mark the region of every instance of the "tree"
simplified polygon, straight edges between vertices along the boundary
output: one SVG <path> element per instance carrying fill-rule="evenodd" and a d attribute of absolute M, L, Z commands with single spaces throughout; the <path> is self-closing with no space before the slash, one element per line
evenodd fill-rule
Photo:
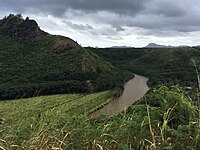
<path fill-rule="evenodd" d="M 23 19 L 22 14 L 18 13 L 20 14 L 16 14 L 16 17 L 20 17 L 18 18 Z"/>

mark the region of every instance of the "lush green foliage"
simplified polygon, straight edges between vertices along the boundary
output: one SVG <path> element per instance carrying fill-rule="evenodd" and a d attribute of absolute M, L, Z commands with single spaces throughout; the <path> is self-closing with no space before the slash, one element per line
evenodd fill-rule
<path fill-rule="evenodd" d="M 46 95 L 58 93 L 78 93 L 100 91 L 112 88 L 124 82 L 124 77 L 109 63 L 90 51 L 81 47 L 74 41 L 66 37 L 50 35 L 40 30 L 36 22 L 28 19 L 24 20 L 20 17 L 11 15 L 10 16 L 0 21 L 0 94 L 0 99 L 10 99 L 40 95 Z M 26 28 L 30 32 L 24 33 Z M 21 31 L 24 27 L 25 29 Z"/>
<path fill-rule="evenodd" d="M 193 90 L 186 92 L 178 86 L 169 87 L 163 86 L 150 90 L 146 96 L 140 101 L 128 108 L 127 111 L 111 117 L 107 116 L 101 116 L 94 119 L 88 118 L 88 114 L 92 112 L 106 104 L 111 100 L 111 96 L 120 96 L 123 90 L 122 83 L 132 76 L 132 72 L 144 75 L 150 77 L 149 85 L 156 85 L 161 83 L 174 84 L 180 84 L 191 86 L 196 83 L 195 70 L 190 63 L 191 59 L 199 60 L 200 52 L 198 47 L 190 48 L 154 49 L 148 49 L 144 48 L 138 49 L 95 49 L 91 48 L 92 52 L 87 49 L 81 48 L 77 43 L 70 39 L 63 37 L 50 35 L 40 30 L 36 22 L 27 19 L 23 20 L 21 16 L 10 15 L 0 21 L 0 99 L 11 99 L 25 97 L 63 93 L 75 93 L 92 92 L 112 88 L 117 85 L 117 87 L 112 92 L 103 92 L 92 94 L 75 94 L 47 96 L 17 100 L 0 101 L 0 149 L 107 149 L 120 149 L 124 150 L 131 149 L 182 149 L 180 150 L 189 149 L 193 150 L 200 149 L 200 120 L 199 97 L 200 93 Z M 198 64 L 196 64 L 196 73 L 198 70 Z"/>
<path fill-rule="evenodd" d="M 196 79 L 195 70 L 191 63 L 191 59 L 195 59 L 199 62 L 200 52 L 198 47 L 194 47 L 192 48 L 165 48 L 161 49 L 151 48 L 144 48 L 136 49 L 132 48 L 126 49 L 90 49 L 95 53 L 102 57 L 108 61 L 116 67 L 122 70 L 126 70 L 135 73 L 141 74 L 150 78 L 149 83 L 152 86 L 164 83 L 166 84 L 173 85 L 179 84 L 189 86 L 193 86 L 197 83 Z"/>
<path fill-rule="evenodd" d="M 0 139 L 3 137 L 10 140 L 18 143 L 24 140 L 28 140 L 32 138 L 42 130 L 46 131 L 48 129 L 49 134 L 57 129 L 64 127 L 68 120 L 72 119 L 72 116 L 81 116 L 86 115 L 94 111 L 100 107 L 106 104 L 111 100 L 109 92 L 100 92 L 102 93 L 88 94 L 71 94 L 48 96 L 42 96 L 33 98 L 25 99 L 4 101 L 0 101 Z"/>
<path fill-rule="evenodd" d="M 24 100 L 1 102 L 1 111 L 5 120 L 5 124 L 1 125 L 2 129 L 10 130 L 10 134 L 2 136 L 3 139 L 2 144 L 5 148 L 10 148 L 13 144 L 15 149 L 28 148 L 53 149 L 51 148 L 70 149 L 120 149 L 124 150 L 133 149 L 174 149 L 178 150 L 191 149 L 195 150 L 200 149 L 200 139 L 199 134 L 200 127 L 199 110 L 197 105 L 194 105 L 190 98 L 186 93 L 177 86 L 169 88 L 163 86 L 153 89 L 147 94 L 145 98 L 136 104 L 129 107 L 127 111 L 123 112 L 116 116 L 111 117 L 101 116 L 95 119 L 88 119 L 86 116 L 93 106 L 96 106 L 105 101 L 107 92 L 84 96 L 80 98 L 81 95 L 55 96 L 45 97 L 41 97 Z M 6 131 L 2 130 L 2 135 Z M 22 138 L 27 140 L 22 142 Z"/>

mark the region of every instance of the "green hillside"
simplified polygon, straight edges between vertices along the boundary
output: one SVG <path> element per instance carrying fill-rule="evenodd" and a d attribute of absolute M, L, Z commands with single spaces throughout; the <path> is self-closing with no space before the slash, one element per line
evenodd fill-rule
<path fill-rule="evenodd" d="M 41 30 L 35 21 L 28 18 L 24 19 L 18 15 L 10 15 L 0 21 L 0 95 L 0 99 L 10 99 L 42 95 L 62 93 L 70 93 L 79 92 L 77 93 L 99 91 L 112 88 L 118 84 L 122 84 L 124 79 L 120 73 L 109 63 L 90 51 L 82 47 L 77 43 L 71 39 L 66 37 L 51 35 Z"/>
<path fill-rule="evenodd" d="M 4 101 L 0 101 L 0 141 L 1 141 L 2 137 L 7 138 L 16 142 L 22 142 L 23 140 L 27 140 L 35 136 L 41 130 L 49 130 L 49 133 L 57 128 L 61 128 L 63 126 L 67 123 L 68 119 L 73 119 L 72 115 L 73 116 L 81 116 L 88 115 L 89 113 L 94 111 L 102 106 L 106 104 L 111 100 L 109 92 L 99 92 L 101 93 L 89 94 L 70 94 L 47 96 L 42 96 L 31 98 L 15 100 Z M 0 147 L 2 143 L 0 142 Z"/>
<path fill-rule="evenodd" d="M 150 78 L 149 83 L 150 86 L 161 84 L 163 83 L 171 85 L 178 84 L 189 86 L 193 86 L 197 83 L 196 78 L 195 68 L 193 66 L 191 62 L 192 59 L 196 60 L 197 66 L 198 66 L 200 59 L 200 49 L 197 47 L 187 48 L 163 48 L 159 49 L 155 48 L 140 48 L 118 49 L 91 49 L 92 51 L 111 63 L 116 67 L 122 70 L 126 70 L 135 73 L 141 74 Z"/>
<path fill-rule="evenodd" d="M 106 116 L 101 116 L 94 119 L 90 119 L 86 116 L 91 112 L 100 107 L 111 100 L 109 92 L 104 92 L 86 95 L 87 94 L 71 94 L 48 96 L 44 96 L 26 99 L 5 101 L 0 101 L 0 149 L 12 149 L 16 150 L 27 149 L 59 149 L 94 150 L 98 149 L 127 150 L 133 149 L 156 150 L 168 149 L 173 150 L 196 150 L 200 149 L 200 120 L 198 94 L 200 93 L 195 93 L 191 95 L 187 92 L 183 91 L 180 87 L 176 86 L 168 88 L 165 86 L 160 86 L 160 87 L 150 90 L 142 100 L 131 106 L 124 112 L 112 117 Z M 190 96 L 193 96 L 192 100 Z"/>
<path fill-rule="evenodd" d="M 128 48 L 124 49 L 116 48 L 83 48 L 78 43 L 67 37 L 56 35 L 51 35 L 41 30 L 35 21 L 28 18 L 23 19 L 21 15 L 10 15 L 0 20 L 0 136 L 0 150 L 28 150 L 26 149 L 55 150 L 132 150 L 200 150 L 200 93 L 197 85 L 200 81 L 197 82 L 199 69 L 200 47 L 182 48 L 168 48 L 162 49 L 150 48 Z M 91 113 L 107 104 L 113 99 L 114 104 L 119 94 L 123 92 L 123 83 L 133 76 L 133 72 L 150 78 L 149 85 L 152 86 L 143 98 L 139 100 L 122 112 L 113 116 L 106 116 L 102 115 L 96 118 L 90 118 Z M 107 90 L 116 87 L 112 92 Z M 184 86 L 194 86 L 187 88 Z"/>

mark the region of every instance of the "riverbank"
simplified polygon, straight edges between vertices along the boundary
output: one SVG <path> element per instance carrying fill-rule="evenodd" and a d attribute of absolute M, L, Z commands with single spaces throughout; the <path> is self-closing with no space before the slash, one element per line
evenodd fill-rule
<path fill-rule="evenodd" d="M 124 90 L 122 96 L 113 100 L 109 103 L 100 109 L 94 112 L 89 115 L 89 118 L 94 118 L 98 116 L 103 114 L 106 115 L 115 115 L 121 112 L 127 108 L 131 105 L 138 100 L 142 98 L 149 89 L 148 85 L 147 87 L 147 82 L 149 79 L 143 76 L 137 75 L 135 73 L 135 77 L 127 82 L 126 82 L 124 86 Z"/>

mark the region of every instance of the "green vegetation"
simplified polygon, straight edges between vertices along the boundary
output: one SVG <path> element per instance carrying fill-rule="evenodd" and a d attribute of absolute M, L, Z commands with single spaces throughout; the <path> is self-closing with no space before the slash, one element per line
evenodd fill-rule
<path fill-rule="evenodd" d="M 25 149 L 29 148 L 36 149 L 89 149 L 120 149 L 124 150 L 133 149 L 156 149 L 161 150 L 166 149 L 195 150 L 200 149 L 200 131 L 199 105 L 196 105 L 196 102 L 191 100 L 187 93 L 183 91 L 180 87 L 175 86 L 170 88 L 161 85 L 160 87 L 153 89 L 138 103 L 128 108 L 126 112 L 122 112 L 116 116 L 111 117 L 101 116 L 95 119 L 88 119 L 87 114 L 101 105 L 110 100 L 108 92 L 104 92 L 90 95 L 68 95 L 46 96 L 28 99 L 11 101 L 4 101 L 0 102 L 0 111 L 1 117 L 5 119 L 3 124 L 0 125 L 0 145 L 6 149 Z M 198 99 L 199 93 L 196 93 L 196 99 Z"/>
<path fill-rule="evenodd" d="M 21 15 L 10 15 L 0 21 L 0 120 L 0 149 L 11 149 L 15 150 L 28 149 L 86 149 L 90 150 L 97 149 L 118 149 L 122 150 L 145 149 L 161 150 L 165 149 L 186 150 L 196 150 L 200 149 L 200 110 L 199 91 L 194 88 L 188 91 L 178 86 L 169 86 L 177 84 L 188 86 L 195 86 L 200 80 L 198 75 L 200 50 L 198 47 L 187 48 L 153 49 L 144 48 L 138 49 L 131 48 L 125 49 L 107 49 L 83 48 L 74 41 L 66 37 L 60 36 L 54 36 L 44 32 L 40 29 L 35 21 L 28 18 L 24 20 Z M 150 78 L 149 85 L 154 86 L 146 95 L 145 97 L 130 107 L 126 111 L 114 116 L 100 116 L 97 118 L 88 118 L 89 114 L 110 102 L 113 96 L 118 97 L 122 94 L 123 90 L 122 84 L 132 76 L 132 72 L 144 75 Z M 111 91 L 88 94 L 93 92 L 105 90 L 115 88 Z M 15 99 L 17 98 L 23 98 L 19 100 L 1 100 L 4 99 Z M 33 98 L 25 98 L 24 97 L 39 96 Z M 157 86 L 164 83 L 167 86 L 161 85 Z M 77 93 L 75 94 L 65 94 L 67 93 Z M 38 95 L 50 95 L 48 96 L 40 96 Z"/>
<path fill-rule="evenodd" d="M 125 80 L 123 75 L 116 70 L 112 65 L 90 51 L 81 47 L 74 41 L 66 37 L 50 35 L 40 30 L 35 21 L 27 19 L 25 20 L 18 16 L 11 15 L 0 21 L 0 93 L 0 99 L 11 99 L 41 95 L 69 93 L 75 93 L 92 92 L 106 90 L 122 84 Z"/>
<path fill-rule="evenodd" d="M 101 93 L 89 94 L 69 94 L 49 96 L 42 96 L 33 98 L 25 99 L 4 101 L 0 101 L 0 139 L 3 137 L 13 141 L 19 143 L 23 142 L 23 140 L 28 140 L 35 137 L 40 132 L 44 132 L 48 131 L 49 134 L 55 130 L 63 127 L 67 122 L 69 118 L 69 120 L 76 116 L 85 116 L 101 107 L 106 104 L 111 100 L 109 92 L 99 92 Z"/>
<path fill-rule="evenodd" d="M 91 49 L 92 51 L 111 63 L 113 65 L 119 69 L 139 74 L 146 76 L 150 78 L 149 83 L 150 86 L 160 85 L 158 84 L 173 85 L 180 84 L 186 86 L 194 86 L 197 82 L 195 72 L 193 67 L 191 64 L 191 59 L 196 59 L 198 62 L 200 55 L 200 51 L 198 47 L 191 48 L 165 48 L 161 49 L 153 48 L 140 48 L 118 49 Z"/>

